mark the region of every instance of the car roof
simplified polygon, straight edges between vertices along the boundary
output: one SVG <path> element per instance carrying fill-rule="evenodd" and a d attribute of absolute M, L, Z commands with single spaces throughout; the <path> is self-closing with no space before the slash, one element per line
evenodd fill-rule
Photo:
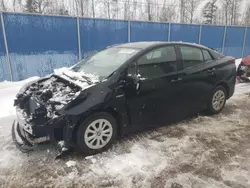
<path fill-rule="evenodd" d="M 190 45 L 196 47 L 203 48 L 207 48 L 205 49 L 209 48 L 202 45 L 193 43 L 183 42 L 172 42 L 156 41 L 145 41 L 143 42 L 138 42 L 126 43 L 122 44 L 114 45 L 111 47 L 126 48 L 143 49 L 154 47 L 160 46 L 166 44 L 174 44 L 178 45 L 179 44 L 186 45 Z"/>

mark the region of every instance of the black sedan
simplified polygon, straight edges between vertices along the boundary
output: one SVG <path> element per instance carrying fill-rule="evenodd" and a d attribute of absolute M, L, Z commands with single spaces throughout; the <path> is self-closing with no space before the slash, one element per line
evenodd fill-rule
<path fill-rule="evenodd" d="M 107 149 L 116 138 L 147 128 L 170 124 L 205 110 L 211 114 L 219 113 L 223 108 L 226 102 L 233 94 L 235 89 L 236 75 L 235 59 L 221 54 L 204 46 L 179 42 L 137 42 L 113 46 L 107 48 L 81 61 L 71 68 L 63 68 L 55 71 L 55 73 L 23 87 L 16 97 L 15 104 L 17 111 L 17 118 L 12 127 L 13 138 L 19 148 L 24 151 L 24 147 L 47 141 L 52 140 L 60 141 L 65 147 L 70 148 L 74 147 L 88 155 L 94 154 Z M 17 135 L 22 139 L 22 143 L 18 142 Z"/>

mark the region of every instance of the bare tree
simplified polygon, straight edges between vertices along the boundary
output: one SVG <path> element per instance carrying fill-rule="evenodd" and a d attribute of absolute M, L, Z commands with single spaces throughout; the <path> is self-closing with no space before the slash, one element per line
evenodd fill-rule
<path fill-rule="evenodd" d="M 0 2 L 0 10 L 5 11 L 7 11 L 6 4 L 5 6 L 5 2 L 6 1 L 2 0 Z"/>
<path fill-rule="evenodd" d="M 112 0 L 111 13 L 113 19 L 117 19 L 119 15 L 119 1 L 117 0 Z"/>
<path fill-rule="evenodd" d="M 124 10 L 124 19 L 126 20 L 130 20 L 131 13 L 130 12 L 130 0 L 126 0 L 125 2 L 124 0 L 124 6 L 123 4 Z"/>
<path fill-rule="evenodd" d="M 137 0 L 133 0 L 133 4 L 132 9 L 133 7 L 132 11 L 132 15 L 131 15 L 133 19 L 136 19 L 137 15 L 137 8 L 138 4 Z"/>
<path fill-rule="evenodd" d="M 52 1 L 50 0 L 38 0 L 34 1 L 36 2 L 38 9 L 38 13 L 44 13 L 48 7 L 49 8 L 52 4 Z"/>
<path fill-rule="evenodd" d="M 91 0 L 91 4 L 92 12 L 92 17 L 95 18 L 95 4 L 94 0 Z"/>
<path fill-rule="evenodd" d="M 54 4 L 50 6 L 50 12 L 49 12 L 50 14 L 65 15 L 69 15 L 69 10 L 65 8 L 64 2 L 59 3 L 58 2 L 54 3 Z"/>
<path fill-rule="evenodd" d="M 80 11 L 82 18 L 84 15 L 84 9 L 83 0 L 80 0 L 80 7 L 81 13 Z"/>
<path fill-rule="evenodd" d="M 243 0 L 234 0 L 233 3 L 233 25 L 239 25 L 240 22 L 239 19 L 241 16 L 241 5 Z"/>
<path fill-rule="evenodd" d="M 239 23 L 239 19 L 241 14 L 240 11 L 240 6 L 242 2 L 242 0 L 222 0 L 222 5 L 225 16 L 225 24 L 228 25 L 238 25 Z"/>
<path fill-rule="evenodd" d="M 111 0 L 108 0 L 104 1 L 104 7 L 106 15 L 105 16 L 110 19 L 111 19 Z"/>
<path fill-rule="evenodd" d="M 195 10 L 196 12 L 198 5 L 199 7 L 200 1 L 201 0 L 190 0 L 186 2 L 186 6 L 185 7 L 187 15 L 187 18 L 190 24 L 191 22 L 191 25 L 194 21 L 194 18 Z"/>
<path fill-rule="evenodd" d="M 152 9 L 151 11 L 152 7 L 152 3 L 151 0 L 146 0 L 147 5 L 147 9 L 148 21 L 152 21 Z"/>
<path fill-rule="evenodd" d="M 243 21 L 244 25 L 249 26 L 250 26 L 250 5 L 249 3 L 246 7 L 245 14 L 243 17 Z"/>
<path fill-rule="evenodd" d="M 202 20 L 195 16 L 199 5 L 202 0 L 100 0 L 102 1 L 96 0 L 0 0 L 0 6 L 1 10 L 7 10 L 19 11 L 44 14 L 47 13 L 51 14 L 70 15 L 94 17 L 103 17 L 111 19 L 118 18 L 131 19 L 138 19 L 152 21 L 160 21 L 188 23 L 198 23 Z M 206 3 L 202 13 L 205 23 L 222 24 L 233 25 L 246 24 L 249 16 L 247 11 L 245 11 L 244 16 L 241 12 L 241 4 L 243 0 L 205 0 L 211 2 L 216 2 L 215 6 L 209 7 L 212 4 Z"/>
<path fill-rule="evenodd" d="M 180 21 L 181 23 L 185 23 L 186 15 L 186 8 L 185 10 L 187 0 L 180 0 L 180 7 L 179 5 L 180 11 Z"/>
<path fill-rule="evenodd" d="M 16 12 L 16 0 L 13 0 L 13 5 L 12 3 L 13 9 L 13 11 Z"/>
<path fill-rule="evenodd" d="M 213 20 L 214 24 L 220 25 L 224 25 L 225 23 L 225 17 L 223 9 L 219 8 L 218 8 L 216 12 L 216 15 Z"/>
<path fill-rule="evenodd" d="M 24 4 L 23 5 L 22 0 L 18 0 L 19 4 L 23 7 L 25 12 L 35 13 L 39 13 L 43 14 L 47 12 L 46 11 L 50 8 L 52 4 L 52 0 L 26 0 Z"/>
<path fill-rule="evenodd" d="M 172 7 L 175 7 L 175 4 L 174 3 L 170 4 L 168 4 L 167 5 L 166 0 L 164 0 L 162 8 L 159 19 L 160 19 L 160 21 L 168 22 L 172 22 L 176 21 L 176 10 Z"/>
<path fill-rule="evenodd" d="M 225 24 L 228 25 L 230 13 L 230 9 L 231 1 L 233 0 L 223 0 L 222 3 L 223 9 L 225 16 Z"/>
<path fill-rule="evenodd" d="M 75 15 L 78 16 L 82 17 L 87 16 L 89 16 L 89 0 L 74 0 L 75 10 Z"/>
<path fill-rule="evenodd" d="M 32 13 L 36 12 L 37 6 L 36 8 L 35 1 L 33 0 L 26 0 L 25 5 L 24 3 L 25 11 Z M 21 0 L 18 2 L 22 3 L 22 1 Z"/>

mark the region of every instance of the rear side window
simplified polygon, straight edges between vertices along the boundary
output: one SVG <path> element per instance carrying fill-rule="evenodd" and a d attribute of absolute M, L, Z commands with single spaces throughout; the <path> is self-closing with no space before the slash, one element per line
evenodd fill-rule
<path fill-rule="evenodd" d="M 219 59 L 223 57 L 224 57 L 224 55 L 214 50 L 210 50 L 210 52 L 214 59 Z"/>
<path fill-rule="evenodd" d="M 206 50 L 202 50 L 205 62 L 210 61 L 213 59 L 209 52 Z"/>
<path fill-rule="evenodd" d="M 183 67 L 184 69 L 187 68 L 195 66 L 203 63 L 204 62 L 203 59 L 203 55 L 201 49 L 193 47 L 187 46 L 180 46 L 181 54 L 182 52 L 183 63 Z"/>

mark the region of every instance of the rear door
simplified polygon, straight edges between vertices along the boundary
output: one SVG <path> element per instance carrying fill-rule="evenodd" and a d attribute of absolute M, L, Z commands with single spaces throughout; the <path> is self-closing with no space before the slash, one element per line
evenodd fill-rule
<path fill-rule="evenodd" d="M 214 82 L 216 76 L 215 71 L 213 66 L 209 65 L 214 62 L 210 54 L 206 54 L 208 53 L 204 49 L 193 46 L 185 45 L 179 45 L 179 49 L 180 51 L 181 57 L 182 77 L 183 91 L 179 96 L 181 100 L 180 102 L 182 106 L 184 112 L 183 116 L 188 116 L 200 111 L 201 110 L 206 109 L 208 100 L 211 94 L 213 88 Z"/>

